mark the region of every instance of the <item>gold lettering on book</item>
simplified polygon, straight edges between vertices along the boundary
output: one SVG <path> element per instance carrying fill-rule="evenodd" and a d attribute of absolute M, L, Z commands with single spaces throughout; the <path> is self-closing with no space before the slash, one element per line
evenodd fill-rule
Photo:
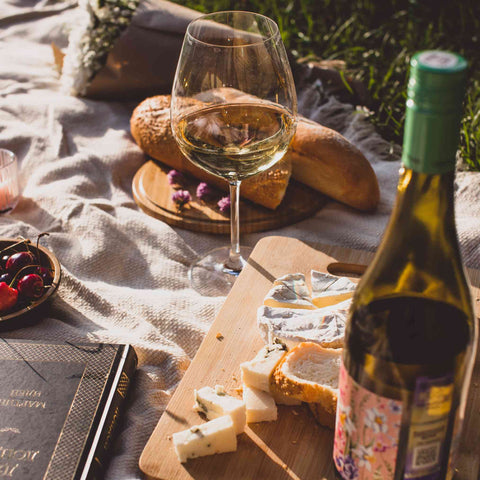
<path fill-rule="evenodd" d="M 0 458 L 9 460 L 12 459 L 19 461 L 28 461 L 33 462 L 40 451 L 33 450 L 29 450 L 6 448 L 0 445 Z"/>
<path fill-rule="evenodd" d="M 15 389 L 11 391 L 10 396 L 11 397 L 40 397 L 42 393 L 41 391 L 33 390 L 32 390 Z"/>
<path fill-rule="evenodd" d="M 109 425 L 108 426 L 106 432 L 106 436 L 103 445 L 104 450 L 107 450 L 110 442 L 113 431 L 119 416 L 119 408 L 120 407 L 116 406 L 113 413 L 112 418 Z"/>
<path fill-rule="evenodd" d="M 6 464 L 4 464 L 0 463 L 0 478 L 8 477 L 12 477 L 15 470 L 17 469 L 19 465 L 18 463 L 13 466 Z"/>
<path fill-rule="evenodd" d="M 25 450 L 21 449 L 7 448 L 0 446 L 0 478 L 8 477 L 12 477 L 15 471 L 20 465 L 18 462 L 33 462 L 36 458 L 40 451 L 32 450 Z M 9 464 L 8 461 L 13 461 L 17 462 L 15 465 Z"/>
<path fill-rule="evenodd" d="M 21 408 L 33 408 L 37 409 L 39 408 L 46 409 L 46 402 L 42 401 L 34 400 L 28 400 L 12 398 L 0 398 L 0 407 L 9 407 L 9 406 Z"/>

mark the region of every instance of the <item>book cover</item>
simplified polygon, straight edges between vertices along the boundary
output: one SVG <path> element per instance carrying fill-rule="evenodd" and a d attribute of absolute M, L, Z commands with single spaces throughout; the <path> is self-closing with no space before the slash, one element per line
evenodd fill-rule
<path fill-rule="evenodd" d="M 137 361 L 133 348 L 128 345 L 98 344 L 0 339 L 0 478 L 28 480 L 91 480 L 102 477 L 105 460 L 129 385 L 135 370 Z"/>

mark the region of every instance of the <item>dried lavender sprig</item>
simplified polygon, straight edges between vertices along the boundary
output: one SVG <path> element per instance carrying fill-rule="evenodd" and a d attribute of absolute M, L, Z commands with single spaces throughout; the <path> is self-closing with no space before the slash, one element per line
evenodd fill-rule
<path fill-rule="evenodd" d="M 205 182 L 202 182 L 198 184 L 196 191 L 196 195 L 200 200 L 204 200 L 213 195 L 214 193 L 213 189 Z"/>
<path fill-rule="evenodd" d="M 229 212 L 230 211 L 231 203 L 229 195 L 224 197 L 222 197 L 217 203 L 218 209 L 219 207 L 220 212 L 225 213 Z"/>
<path fill-rule="evenodd" d="M 171 198 L 177 207 L 178 210 L 182 210 L 182 208 L 192 200 L 192 198 L 190 194 L 187 190 L 178 190 L 172 194 Z"/>
<path fill-rule="evenodd" d="M 173 169 L 168 172 L 167 177 L 167 178 L 169 185 L 180 185 L 184 182 L 184 177 L 182 173 L 174 169 Z"/>

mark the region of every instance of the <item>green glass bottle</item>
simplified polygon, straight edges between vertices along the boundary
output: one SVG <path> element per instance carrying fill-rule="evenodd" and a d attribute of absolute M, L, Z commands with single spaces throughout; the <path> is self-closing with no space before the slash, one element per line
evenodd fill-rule
<path fill-rule="evenodd" d="M 477 334 L 470 293 L 460 255 L 454 217 L 454 176 L 467 64 L 462 57 L 449 52 L 425 51 L 416 54 L 411 61 L 402 162 L 396 202 L 383 239 L 375 257 L 360 282 L 354 296 L 347 326 L 340 378 L 334 448 L 334 460 L 337 476 L 342 479 L 383 480 L 442 480 L 451 476 L 473 362 Z"/>

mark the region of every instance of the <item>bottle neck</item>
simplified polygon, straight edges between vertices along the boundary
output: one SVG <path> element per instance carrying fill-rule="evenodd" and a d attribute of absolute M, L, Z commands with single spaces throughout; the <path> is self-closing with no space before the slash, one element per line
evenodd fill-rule
<path fill-rule="evenodd" d="M 457 244 L 454 214 L 454 171 L 438 174 L 433 174 L 417 172 L 402 165 L 397 192 L 397 197 L 388 230 L 394 224 L 399 222 L 414 242 L 419 241 L 414 233 L 418 233 L 422 238 L 428 232 L 430 240 L 434 240 L 441 234 L 447 234 Z"/>
<path fill-rule="evenodd" d="M 423 296 L 457 305 L 465 305 L 463 270 L 457 238 L 454 215 L 454 172 L 435 174 L 420 173 L 405 167 L 401 168 L 396 204 L 375 259 L 369 267 L 361 283 L 370 285 L 367 289 L 361 289 L 361 303 L 367 303 L 373 299 L 391 295 Z M 463 285 L 458 291 L 456 284 Z M 455 287 L 450 288 L 451 282 Z"/>

